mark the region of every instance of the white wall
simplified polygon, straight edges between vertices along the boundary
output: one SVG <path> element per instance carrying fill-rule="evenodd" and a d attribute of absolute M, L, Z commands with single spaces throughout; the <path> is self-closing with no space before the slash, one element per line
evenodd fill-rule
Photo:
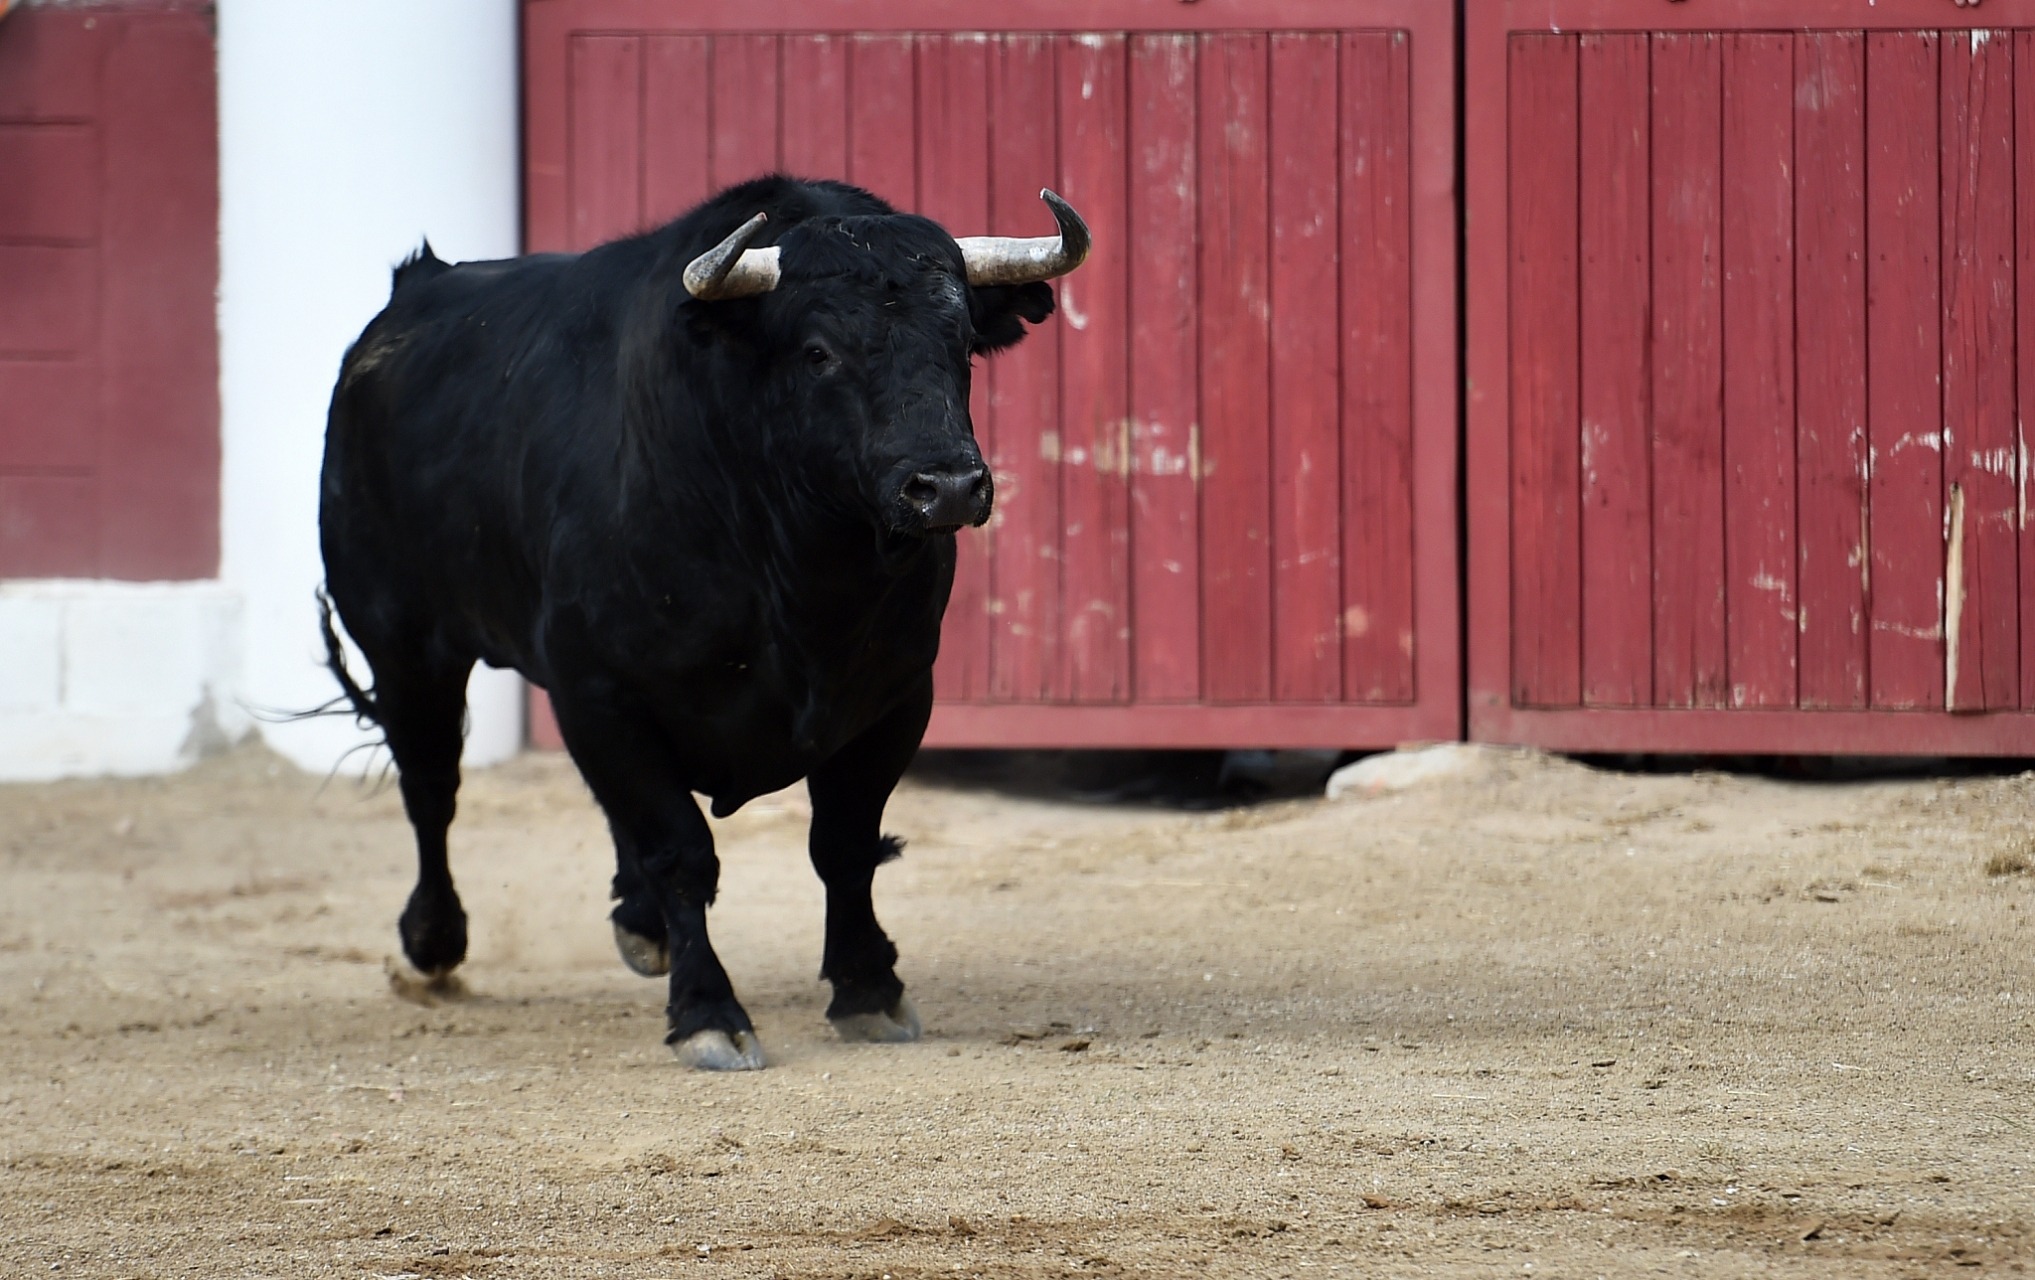
<path fill-rule="evenodd" d="M 519 250 L 517 5 L 514 0 L 218 0 L 221 201 L 222 581 L 241 602 L 239 698 L 251 708 L 302 709 L 322 703 L 337 691 L 324 666 L 313 593 L 322 578 L 316 531 L 317 481 L 326 404 L 344 348 L 387 299 L 390 269 L 426 236 L 446 260 L 510 256 Z M 515 752 L 522 738 L 520 679 L 480 668 L 472 685 L 468 764 L 490 763 Z M 260 726 L 269 744 L 307 768 L 325 770 L 365 737 L 347 718 Z"/>

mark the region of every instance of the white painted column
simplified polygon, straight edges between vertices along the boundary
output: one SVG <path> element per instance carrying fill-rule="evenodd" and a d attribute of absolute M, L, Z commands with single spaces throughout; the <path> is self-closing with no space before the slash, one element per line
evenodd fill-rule
<path fill-rule="evenodd" d="M 339 691 L 324 667 L 313 592 L 323 578 L 315 524 L 325 408 L 344 349 L 387 299 L 391 268 L 427 237 L 445 260 L 509 257 L 519 250 L 517 3 L 513 0 L 218 0 L 221 198 L 222 580 L 239 594 L 244 619 L 240 699 L 252 709 L 300 710 L 320 704 Z M 522 741 L 521 682 L 513 674 L 481 668 L 470 687 L 469 765 L 505 759 Z M 269 744 L 308 769 L 327 770 L 350 748 L 370 738 L 345 718 L 261 726 Z"/>

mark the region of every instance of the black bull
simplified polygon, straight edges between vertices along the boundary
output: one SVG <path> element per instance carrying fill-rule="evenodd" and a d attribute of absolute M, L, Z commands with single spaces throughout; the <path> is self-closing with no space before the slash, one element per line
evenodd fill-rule
<path fill-rule="evenodd" d="M 901 847 L 879 830 L 883 809 L 928 724 L 940 623 L 955 572 L 955 529 L 987 520 L 994 495 L 968 414 L 971 357 L 1013 345 L 1055 308 L 1048 278 L 1077 266 L 1088 246 L 1079 217 L 1049 195 L 1062 235 L 1033 241 L 962 240 L 848 185 L 772 177 L 730 189 L 663 228 L 586 252 L 447 266 L 425 249 L 396 270 L 391 300 L 347 352 L 329 411 L 319 523 L 330 600 L 373 672 L 369 689 L 350 677 L 326 610 L 329 662 L 356 711 L 383 729 L 418 844 L 419 880 L 398 922 L 406 956 L 423 972 L 442 975 L 465 958 L 467 924 L 448 866 L 468 677 L 475 661 L 516 669 L 549 692 L 566 746 L 608 819 L 616 847 L 614 935 L 637 972 L 669 975 L 668 1044 L 697 1067 L 763 1066 L 753 1027 L 707 937 L 720 865 L 692 792 L 710 796 L 716 816 L 805 777 L 811 793 L 810 857 L 827 891 L 822 976 L 833 985 L 828 1017 L 848 1039 L 912 1040 L 921 1028 L 871 904 L 873 871 Z"/>

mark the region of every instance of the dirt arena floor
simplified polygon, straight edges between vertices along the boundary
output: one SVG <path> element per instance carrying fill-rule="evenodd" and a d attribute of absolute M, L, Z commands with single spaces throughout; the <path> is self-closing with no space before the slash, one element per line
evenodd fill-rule
<path fill-rule="evenodd" d="M 565 762 L 536 756 L 468 776 L 453 853 L 474 930 L 464 995 L 427 1004 L 394 991 L 385 969 L 412 866 L 395 791 L 309 776 L 247 747 L 172 779 L 0 787 L 0 1274 L 126 1277 L 880 1277 L 1215 1276 L 1899 1276 L 2021 1272 L 2035 1262 L 2035 775 L 1810 783 L 1711 773 L 1623 774 L 1527 753 L 1487 752 L 1468 774 L 1395 793 L 1197 813 L 907 780 L 887 822 L 911 847 L 878 877 L 878 902 L 928 1030 L 913 1046 L 848 1046 L 831 1038 L 817 969 L 822 895 L 803 858 L 803 792 L 766 798 L 718 825 L 726 871 L 715 939 L 773 1059 L 760 1074 L 692 1074 L 661 1046 L 661 989 L 621 967 L 604 921 L 610 858 L 603 823 Z"/>

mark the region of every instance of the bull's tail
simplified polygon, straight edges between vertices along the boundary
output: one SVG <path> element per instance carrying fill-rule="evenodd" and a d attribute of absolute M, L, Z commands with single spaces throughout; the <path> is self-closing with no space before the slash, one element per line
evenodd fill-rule
<path fill-rule="evenodd" d="M 382 722 L 378 704 L 371 691 L 360 686 L 350 673 L 342 645 L 333 622 L 334 608 L 329 595 L 322 586 L 316 592 L 320 611 L 320 625 L 327 653 L 327 665 L 342 688 L 345 698 L 353 707 L 357 722 L 362 728 Z"/>

